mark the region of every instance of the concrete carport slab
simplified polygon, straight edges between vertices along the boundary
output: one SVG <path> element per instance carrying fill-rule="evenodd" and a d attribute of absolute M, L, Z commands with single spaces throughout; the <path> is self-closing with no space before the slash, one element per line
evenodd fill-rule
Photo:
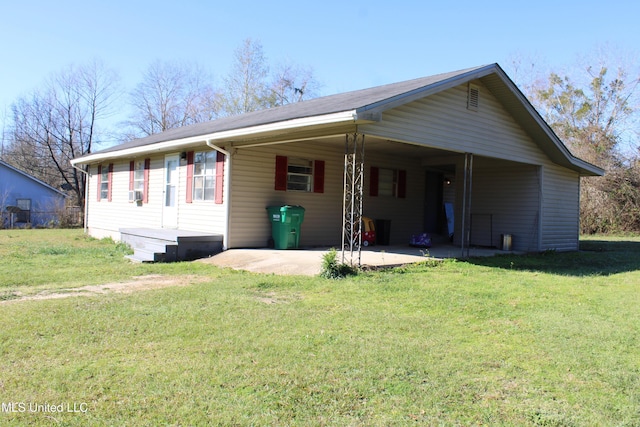
<path fill-rule="evenodd" d="M 258 273 L 285 275 L 302 275 L 311 276 L 318 275 L 321 270 L 323 255 L 329 252 L 330 248 L 309 248 L 305 249 L 276 250 L 272 249 L 231 249 L 200 261 L 218 266 Z M 431 248 L 425 249 L 407 246 L 375 246 L 362 249 L 361 262 L 363 267 L 381 268 L 416 263 L 432 259 L 458 258 L 462 256 L 461 248 L 451 245 L 437 245 Z M 468 256 L 492 256 L 498 253 L 507 253 L 496 249 L 471 248 Z M 341 261 L 341 252 L 338 252 L 338 260 Z"/>

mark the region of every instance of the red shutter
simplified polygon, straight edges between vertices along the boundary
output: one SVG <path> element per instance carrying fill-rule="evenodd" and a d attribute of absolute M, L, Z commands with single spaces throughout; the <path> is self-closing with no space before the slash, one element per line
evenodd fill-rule
<path fill-rule="evenodd" d="M 215 186 L 215 204 L 223 204 L 224 180 L 224 174 L 225 156 L 222 152 L 217 152 L 215 173 L 216 177 Z"/>
<path fill-rule="evenodd" d="M 112 200 L 112 190 L 113 170 L 113 163 L 109 163 L 108 176 L 108 201 L 111 202 Z"/>
<path fill-rule="evenodd" d="M 101 199 L 101 187 L 102 181 L 101 183 L 102 175 L 102 165 L 98 165 L 97 170 L 97 201 L 100 201 Z"/>
<path fill-rule="evenodd" d="M 193 184 L 194 162 L 194 153 L 195 152 L 191 151 L 187 153 L 187 171 L 186 194 L 186 203 L 192 203 L 193 192 L 192 188 Z"/>
<path fill-rule="evenodd" d="M 314 193 L 324 193 L 324 184 L 325 166 L 325 162 L 321 160 L 316 160 L 314 163 L 314 178 L 313 176 L 314 184 L 313 189 Z"/>
<path fill-rule="evenodd" d="M 371 167 L 370 170 L 370 182 L 369 195 L 372 196 L 378 196 L 379 173 L 379 168 L 377 167 Z"/>
<path fill-rule="evenodd" d="M 148 203 L 149 176 L 150 170 L 150 160 L 148 157 L 144 162 L 144 174 L 143 195 L 143 203 Z"/>
<path fill-rule="evenodd" d="M 130 191 L 134 190 L 134 181 L 135 165 L 135 161 L 130 161 L 129 180 L 129 189 Z"/>
<path fill-rule="evenodd" d="M 288 162 L 286 156 L 276 156 L 275 171 L 275 190 L 280 191 L 287 191 L 287 172 Z"/>
<path fill-rule="evenodd" d="M 407 181 L 407 177 L 406 170 L 399 170 L 398 173 L 398 198 L 406 198 Z"/>

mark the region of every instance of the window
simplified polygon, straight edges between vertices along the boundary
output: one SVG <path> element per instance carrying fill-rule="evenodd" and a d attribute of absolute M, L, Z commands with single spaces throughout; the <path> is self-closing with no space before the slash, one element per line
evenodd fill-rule
<path fill-rule="evenodd" d="M 109 181 L 109 179 L 108 168 L 103 167 L 101 171 L 101 175 L 100 177 L 101 181 L 100 190 L 100 198 L 103 199 L 108 199 Z"/>
<path fill-rule="evenodd" d="M 275 173 L 275 182 L 274 189 L 280 191 L 298 191 L 305 192 L 324 193 L 324 176 L 325 162 L 321 160 L 312 160 L 297 158 L 291 158 L 284 156 L 276 156 Z"/>
<path fill-rule="evenodd" d="M 146 159 L 142 160 L 130 161 L 129 189 L 130 193 L 129 201 L 136 200 L 142 201 L 142 203 L 148 203 L 148 189 L 150 165 L 150 159 Z M 139 198 L 141 194 L 142 198 Z"/>
<path fill-rule="evenodd" d="M 197 152 L 194 154 L 193 185 L 193 200 L 214 200 L 215 187 L 216 151 L 208 151 L 206 152 Z"/>
<path fill-rule="evenodd" d="M 224 173 L 225 155 L 221 152 L 214 151 L 198 152 L 191 151 L 186 153 L 187 163 L 186 203 L 191 203 L 195 200 L 206 201 L 212 200 L 217 204 L 223 204 L 223 195 Z"/>
<path fill-rule="evenodd" d="M 207 152 L 196 152 L 194 155 L 193 190 L 193 200 L 213 200 L 215 191 L 215 177 L 216 155 L 216 151 L 209 151 Z"/>
<path fill-rule="evenodd" d="M 103 200 L 111 201 L 111 189 L 113 169 L 113 164 L 109 164 L 108 166 L 102 165 L 98 165 L 97 180 L 98 178 L 98 190 L 97 197 L 98 201 Z"/>
<path fill-rule="evenodd" d="M 31 199 L 16 199 L 16 206 L 21 210 L 16 216 L 16 222 L 22 222 L 27 223 L 31 222 L 30 213 L 31 215 Z"/>
<path fill-rule="evenodd" d="M 139 160 L 134 162 L 133 190 L 143 192 L 144 190 L 144 161 Z"/>
<path fill-rule="evenodd" d="M 406 197 L 407 176 L 405 170 L 401 170 L 386 168 L 371 167 L 370 172 L 369 185 L 369 195 L 374 197 L 381 196 L 404 198 Z"/>
<path fill-rule="evenodd" d="M 300 191 L 311 192 L 312 179 L 313 175 L 313 164 L 311 160 L 295 159 L 290 158 L 287 167 L 287 191 Z"/>
<path fill-rule="evenodd" d="M 379 172 L 378 195 L 381 196 L 394 196 L 397 194 L 398 174 L 398 170 L 380 168 Z"/>

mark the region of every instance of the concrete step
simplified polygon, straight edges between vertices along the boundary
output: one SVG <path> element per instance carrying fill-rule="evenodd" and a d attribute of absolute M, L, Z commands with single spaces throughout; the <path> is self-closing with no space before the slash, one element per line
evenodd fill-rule
<path fill-rule="evenodd" d="M 158 252 L 146 250 L 147 249 L 134 248 L 134 254 L 130 257 L 132 257 L 140 262 L 164 262 L 165 258 L 165 252 Z"/>

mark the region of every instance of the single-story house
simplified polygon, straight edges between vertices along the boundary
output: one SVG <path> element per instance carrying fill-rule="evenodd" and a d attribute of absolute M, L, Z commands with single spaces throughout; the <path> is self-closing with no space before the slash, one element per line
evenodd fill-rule
<path fill-rule="evenodd" d="M 131 141 L 74 159 L 73 165 L 88 168 L 86 225 L 89 235 L 122 239 L 122 229 L 180 230 L 220 235 L 223 248 L 267 247 L 272 232 L 266 206 L 294 205 L 306 208 L 299 236 L 301 246 L 358 245 L 361 216 L 380 220 L 390 244 L 408 244 L 413 234 L 425 232 L 450 238 L 458 245 L 498 246 L 505 235 L 512 238 L 513 251 L 576 250 L 578 246 L 580 177 L 602 175 L 604 170 L 573 156 L 497 63 L 367 89 L 333 95 L 175 129 Z"/>
<path fill-rule="evenodd" d="M 66 195 L 60 191 L 32 176 L 0 160 L 0 228 L 7 227 L 42 226 L 57 221 L 60 213 L 64 209 Z"/>

